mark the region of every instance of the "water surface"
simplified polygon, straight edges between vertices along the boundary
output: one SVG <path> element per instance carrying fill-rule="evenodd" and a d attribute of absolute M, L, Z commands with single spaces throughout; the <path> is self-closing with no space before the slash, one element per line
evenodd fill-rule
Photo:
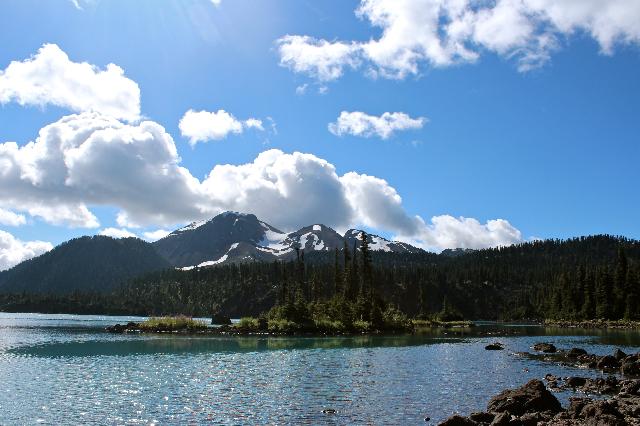
<path fill-rule="evenodd" d="M 548 373 L 564 376 L 598 374 L 515 356 L 514 352 L 527 351 L 535 342 L 548 341 L 561 348 L 581 347 L 598 354 L 611 353 L 616 346 L 630 352 L 638 351 L 640 333 L 633 331 L 602 331 L 555 329 L 530 326 L 498 326 L 486 323 L 469 331 L 429 330 L 410 336 L 321 338 L 255 337 L 198 337 L 155 335 L 115 335 L 103 332 L 106 325 L 141 319 L 132 317 L 14 314 L 0 314 L 0 411 L 3 424 L 249 424 L 262 423 L 353 424 L 425 424 L 424 418 L 430 416 L 432 425 L 456 412 L 465 414 L 485 408 L 489 398 L 505 388 L 518 386 L 533 378 L 541 378 Z M 503 351 L 485 351 L 484 345 L 498 340 L 508 347 Z M 333 415 L 322 414 L 325 407 L 337 410 Z M 558 396 L 565 402 L 570 395 L 565 393 Z"/>

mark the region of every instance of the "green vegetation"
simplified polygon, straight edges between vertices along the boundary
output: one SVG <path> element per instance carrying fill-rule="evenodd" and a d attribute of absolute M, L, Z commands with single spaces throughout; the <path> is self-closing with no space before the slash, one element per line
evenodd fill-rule
<path fill-rule="evenodd" d="M 207 324 L 203 321 L 183 316 L 179 316 L 175 317 L 152 317 L 139 324 L 140 330 L 154 332 L 165 331 L 169 332 L 176 331 L 192 331 L 203 330 L 207 328 Z"/>
<path fill-rule="evenodd" d="M 429 253 L 409 254 L 370 252 L 366 246 L 356 252 L 352 246 L 332 252 L 300 253 L 295 261 L 266 263 L 256 262 L 183 271 L 170 269 L 140 277 L 109 293 L 71 293 L 64 295 L 18 293 L 0 295 L 0 310 L 18 312 L 53 312 L 153 315 L 158 316 L 182 314 L 195 317 L 208 317 L 215 313 L 231 317 L 252 316 L 255 320 L 245 322 L 246 329 L 285 332 L 312 330 L 331 334 L 404 329 L 411 318 L 414 325 L 436 326 L 466 319 L 507 320 L 533 320 L 548 319 L 572 321 L 600 318 L 608 320 L 640 320 L 639 304 L 640 242 L 611 236 L 593 236 L 562 241 L 558 240 L 536 241 L 505 247 L 467 252 L 453 256 Z"/>

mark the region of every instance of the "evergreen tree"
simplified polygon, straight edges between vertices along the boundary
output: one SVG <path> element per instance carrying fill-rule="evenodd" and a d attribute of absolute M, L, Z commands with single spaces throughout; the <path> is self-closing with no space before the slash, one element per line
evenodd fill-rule
<path fill-rule="evenodd" d="M 612 315 L 613 296 L 612 292 L 613 286 L 613 281 L 609 269 L 605 267 L 599 272 L 596 284 L 596 316 L 601 319 L 611 319 Z"/>

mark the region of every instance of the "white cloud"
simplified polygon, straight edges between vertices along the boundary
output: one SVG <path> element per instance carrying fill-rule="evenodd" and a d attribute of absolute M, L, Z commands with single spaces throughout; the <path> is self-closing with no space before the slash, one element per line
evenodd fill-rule
<path fill-rule="evenodd" d="M 45 44 L 34 56 L 21 62 L 13 60 L 5 70 L 0 70 L 0 103 L 16 102 L 21 105 L 33 105 L 38 106 L 53 105 L 69 109 L 76 112 L 95 111 L 121 119 L 136 120 L 140 114 L 140 91 L 137 83 L 124 76 L 124 70 L 115 64 L 108 64 L 104 71 L 86 62 L 79 63 L 71 61 L 65 52 L 54 44 Z"/>
<path fill-rule="evenodd" d="M 17 214 L 11 211 L 0 208 L 0 224 L 10 226 L 18 226 L 26 224 L 26 219 L 24 215 Z"/>
<path fill-rule="evenodd" d="M 170 231 L 162 229 L 158 229 L 158 230 L 146 232 L 143 233 L 144 238 L 149 241 L 153 242 L 163 238 L 170 234 Z"/>
<path fill-rule="evenodd" d="M 297 95 L 303 95 L 306 93 L 308 86 L 308 84 L 306 83 L 296 87 L 295 91 Z"/>
<path fill-rule="evenodd" d="M 64 117 L 40 130 L 37 139 L 21 147 L 11 141 L 0 145 L 0 205 L 39 217 L 50 223 L 84 227 L 99 227 L 97 219 L 89 209 L 91 205 L 119 206 L 133 223 L 169 223 L 182 221 L 186 217 L 199 214 L 199 181 L 179 165 L 179 159 L 174 141 L 157 122 L 144 121 L 135 126 L 126 124 L 94 112 Z"/>
<path fill-rule="evenodd" d="M 491 1 L 469 0 L 362 0 L 355 14 L 381 31 L 381 36 L 364 41 L 329 41 L 301 35 L 287 35 L 276 41 L 281 65 L 321 81 L 334 80 L 342 76 L 345 68 L 357 68 L 364 64 L 366 73 L 374 77 L 399 78 L 419 74 L 421 66 L 445 67 L 460 63 L 475 62 L 485 51 L 516 59 L 521 72 L 540 66 L 550 59 L 551 53 L 560 48 L 563 40 L 576 34 L 586 34 L 598 43 L 602 53 L 612 54 L 617 44 L 640 44 L 640 3 L 636 0 L 499 0 Z"/>
<path fill-rule="evenodd" d="M 248 212 L 284 230 L 293 230 L 310 223 L 323 223 L 339 229 L 362 225 L 394 234 L 406 240 L 416 241 L 426 247 L 439 248 L 464 246 L 479 247 L 511 243 L 519 238 L 519 232 L 505 221 L 499 220 L 480 225 L 475 219 L 456 219 L 449 221 L 435 217 L 431 225 L 405 211 L 396 189 L 383 179 L 354 172 L 338 175 L 334 165 L 311 154 L 270 150 L 261 153 L 252 162 L 237 165 L 219 164 L 201 182 L 181 165 L 174 141 L 159 124 L 147 120 L 133 126 L 96 113 L 84 113 L 65 117 L 41 129 L 36 140 L 21 147 L 11 141 L 0 145 L 0 204 L 14 212 L 25 212 L 51 223 L 90 227 L 100 226 L 89 206 L 110 206 L 118 208 L 117 223 L 120 228 L 103 230 L 112 235 L 128 235 L 134 227 L 165 227 L 211 217 L 225 210 Z M 149 240 L 162 236 L 161 230 L 142 234 Z"/>
<path fill-rule="evenodd" d="M 138 236 L 132 232 L 124 228 L 117 228 L 110 227 L 100 230 L 99 235 L 107 236 L 118 239 L 123 238 L 130 238 L 128 237 L 138 238 Z"/>
<path fill-rule="evenodd" d="M 0 271 L 8 269 L 24 261 L 42 254 L 52 249 L 53 245 L 49 242 L 37 241 L 30 241 L 24 242 L 16 238 L 11 234 L 5 231 L 0 230 Z"/>
<path fill-rule="evenodd" d="M 218 6 L 221 4 L 222 0 L 211 0 L 212 4 L 217 7 Z"/>
<path fill-rule="evenodd" d="M 295 72 L 307 74 L 321 81 L 327 81 L 334 80 L 342 76 L 344 68 L 348 66 L 354 68 L 358 66 L 359 60 L 356 55 L 359 49 L 357 45 L 341 42 L 331 42 L 324 40 L 320 40 L 307 36 L 287 35 L 276 41 L 280 59 L 280 64 L 291 69 Z"/>
<path fill-rule="evenodd" d="M 342 111 L 335 123 L 330 123 L 328 126 L 329 131 L 337 136 L 341 136 L 347 134 L 366 137 L 377 136 L 383 139 L 387 139 L 397 131 L 421 129 L 427 119 L 421 117 L 417 118 L 412 118 L 408 115 L 402 112 L 385 112 L 379 117 L 356 111 L 352 112 Z"/>
<path fill-rule="evenodd" d="M 431 223 L 421 230 L 422 245 L 434 248 L 484 248 L 509 245 L 523 241 L 521 232 L 504 219 L 490 220 L 483 224 L 476 219 L 462 217 L 456 218 L 449 215 L 433 216 Z"/>
<path fill-rule="evenodd" d="M 204 142 L 212 140 L 220 140 L 225 138 L 231 133 L 237 134 L 242 133 L 244 129 L 251 128 L 264 131 L 262 121 L 254 118 L 250 118 L 244 121 L 238 120 L 231 114 L 223 110 L 219 110 L 215 112 L 188 110 L 181 119 L 179 123 L 179 128 L 183 136 L 188 137 L 191 145 L 194 145 L 199 142 Z"/>

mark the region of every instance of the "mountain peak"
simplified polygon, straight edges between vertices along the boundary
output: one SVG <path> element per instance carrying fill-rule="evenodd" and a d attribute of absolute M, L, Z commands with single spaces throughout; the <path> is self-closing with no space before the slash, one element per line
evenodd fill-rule
<path fill-rule="evenodd" d="M 345 241 L 352 247 L 355 243 L 358 248 L 361 243 L 362 231 L 354 229 L 350 230 L 343 236 L 330 227 L 319 223 L 303 227 L 296 231 L 288 233 L 283 232 L 253 215 L 231 211 L 226 211 L 207 221 L 198 221 L 172 232 L 169 236 L 154 243 L 155 249 L 177 267 L 188 268 L 252 261 L 290 260 L 295 258 L 297 249 L 306 253 L 331 251 L 343 248 Z M 420 252 L 421 250 L 402 243 L 392 242 L 378 236 L 367 234 L 370 246 L 373 251 L 408 253 Z"/>

